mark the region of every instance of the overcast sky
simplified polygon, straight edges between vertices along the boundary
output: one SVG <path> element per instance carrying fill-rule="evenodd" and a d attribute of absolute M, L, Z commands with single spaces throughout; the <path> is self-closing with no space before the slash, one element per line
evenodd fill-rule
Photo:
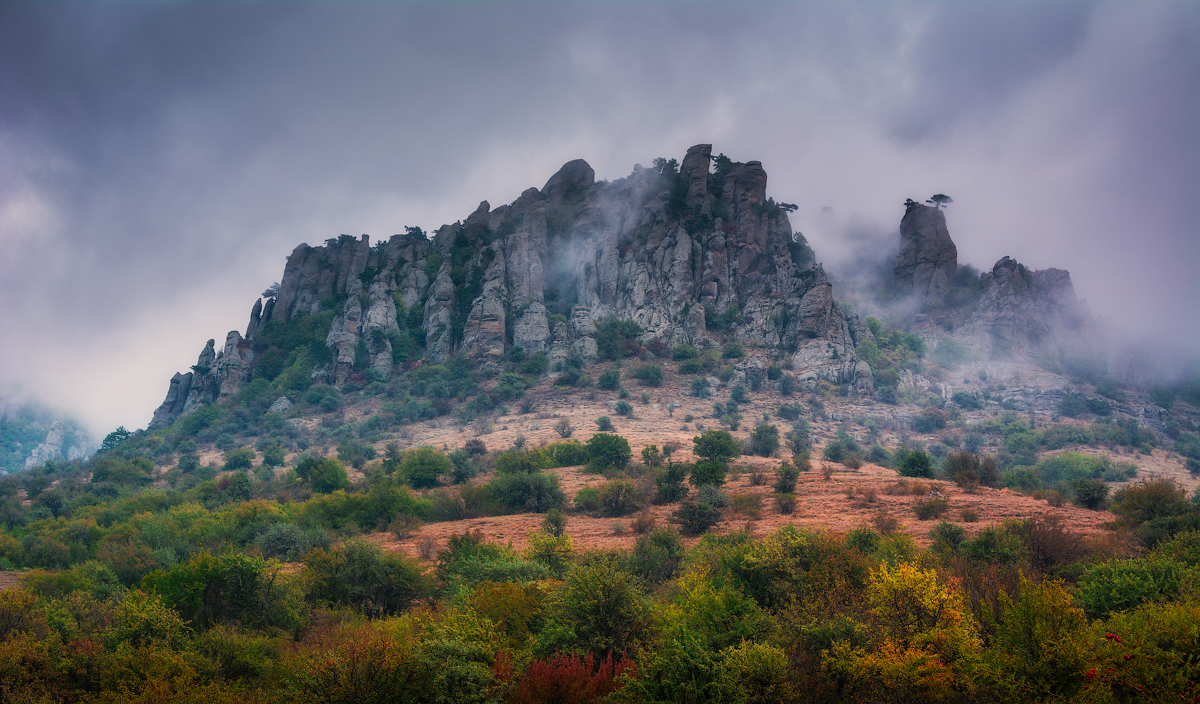
<path fill-rule="evenodd" d="M 791 222 L 833 266 L 855 238 L 895 238 L 905 199 L 950 193 L 949 227 L 963 261 L 985 269 L 1007 254 L 1033 268 L 1069 268 L 1078 296 L 1152 351 L 1169 343 L 1194 354 L 1200 337 L 1200 2 L 756 3 L 752 2 L 120 3 L 2 2 L 0 6 L 0 389 L 15 388 L 77 414 L 99 438 L 116 426 L 145 427 L 174 373 L 192 366 L 205 341 L 245 327 L 255 296 L 280 277 L 286 256 L 299 242 L 318 244 L 341 233 L 384 239 L 410 225 L 432 228 L 463 218 L 485 199 L 498 206 L 544 181 L 569 159 L 586 158 L 601 179 L 617 179 L 658 156 L 681 158 L 689 146 L 703 142 L 739 161 L 761 160 L 769 175 L 768 194 L 799 206 Z"/>

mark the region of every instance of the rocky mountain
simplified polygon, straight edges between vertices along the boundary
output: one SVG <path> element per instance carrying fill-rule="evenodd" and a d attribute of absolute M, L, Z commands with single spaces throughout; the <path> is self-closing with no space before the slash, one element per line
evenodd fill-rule
<path fill-rule="evenodd" d="M 598 182 L 585 160 L 569 161 L 540 188 L 529 188 L 513 202 L 493 209 L 486 200 L 463 220 L 441 227 L 429 237 L 417 227 L 378 244 L 344 235 L 314 247 L 302 243 L 290 254 L 275 295 L 255 302 L 245 334 L 231 331 L 220 351 L 210 339 L 191 372 L 176 374 L 152 424 L 164 424 L 255 379 L 294 374 L 340 386 L 359 376 L 385 380 L 422 357 L 438 363 L 459 354 L 486 366 L 517 356 L 546 354 L 546 374 L 557 374 L 567 360 L 596 361 L 602 354 L 603 327 L 613 321 L 634 322 L 638 344 L 713 348 L 731 340 L 766 349 L 791 363 L 791 373 L 802 383 L 822 378 L 864 393 L 873 389 L 871 368 L 855 356 L 855 348 L 872 335 L 868 327 L 839 308 L 829 280 L 802 236 L 792 231 L 787 215 L 794 207 L 766 196 L 767 174 L 759 161 L 733 162 L 704 144 L 691 147 L 681 162 L 657 158 L 652 169 L 637 165 L 628 177 Z M 294 345 L 299 330 L 323 332 L 320 345 Z"/>
<path fill-rule="evenodd" d="M 1087 303 L 1076 298 L 1069 272 L 1055 268 L 1033 271 L 1006 255 L 976 284 L 981 291 L 971 309 L 950 332 L 942 330 L 928 314 L 918 314 L 915 321 L 925 337 L 935 342 L 948 337 L 982 359 L 1013 358 L 1064 360 L 1094 357 L 1097 351 L 1095 327 Z M 950 236 L 943 210 L 919 204 L 909 199 L 900 227 L 901 245 L 895 261 L 893 291 L 895 295 L 916 300 L 926 312 L 942 309 L 941 319 L 946 322 L 953 311 L 944 311 L 948 293 L 957 280 L 957 248 Z"/>

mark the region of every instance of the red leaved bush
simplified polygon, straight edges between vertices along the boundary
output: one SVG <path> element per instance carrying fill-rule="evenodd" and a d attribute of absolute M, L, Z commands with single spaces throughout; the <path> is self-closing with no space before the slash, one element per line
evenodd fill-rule
<path fill-rule="evenodd" d="M 621 688 L 620 674 L 627 672 L 636 677 L 636 665 L 623 657 L 615 658 L 610 654 L 598 662 L 590 652 L 582 656 L 570 654 L 559 654 L 531 662 L 521 677 L 515 679 L 510 658 L 507 653 L 502 652 L 497 655 L 494 671 L 496 678 L 507 685 L 505 700 L 511 704 L 591 704 Z"/>

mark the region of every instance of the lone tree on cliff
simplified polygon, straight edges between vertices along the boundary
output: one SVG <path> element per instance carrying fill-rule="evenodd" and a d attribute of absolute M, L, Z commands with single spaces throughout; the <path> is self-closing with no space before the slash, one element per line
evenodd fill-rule
<path fill-rule="evenodd" d="M 948 204 L 953 202 L 952 198 L 944 194 L 935 194 L 925 202 L 934 204 L 936 208 L 940 209 L 944 204 Z"/>

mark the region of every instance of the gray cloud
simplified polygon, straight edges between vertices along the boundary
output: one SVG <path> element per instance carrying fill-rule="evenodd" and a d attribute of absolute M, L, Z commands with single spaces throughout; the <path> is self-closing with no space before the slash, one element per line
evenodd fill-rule
<path fill-rule="evenodd" d="M 945 192 L 955 196 L 949 222 L 964 259 L 984 268 L 1008 253 L 1035 267 L 1066 267 L 1094 309 L 1141 336 L 1161 335 L 1194 353 L 1200 336 L 1198 175 L 1198 8 L 1186 3 L 462 3 L 7 3 L 0 6 L 0 312 L 0 385 L 16 383 L 52 402 L 78 410 L 96 430 L 145 425 L 172 372 L 189 366 L 206 339 L 244 326 L 253 297 L 279 276 L 285 255 L 300 241 L 315 243 L 342 233 L 385 238 L 410 224 L 430 228 L 466 216 L 481 199 L 506 203 L 572 158 L 587 158 L 602 179 L 624 177 L 632 167 L 706 141 L 737 160 L 762 159 L 774 197 L 801 205 L 793 220 L 830 264 L 849 256 L 855 239 L 893 236 L 906 198 Z"/>

